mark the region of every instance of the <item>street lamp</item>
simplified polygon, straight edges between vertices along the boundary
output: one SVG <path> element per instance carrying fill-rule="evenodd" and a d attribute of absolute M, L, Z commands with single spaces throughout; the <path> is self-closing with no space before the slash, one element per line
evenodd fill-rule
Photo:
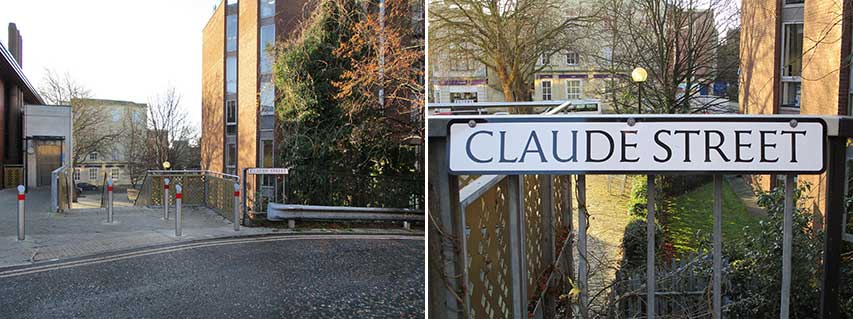
<path fill-rule="evenodd" d="M 647 72 L 643 67 L 638 67 L 633 70 L 631 74 L 632 80 L 638 84 L 638 114 L 642 114 L 642 84 L 646 81 L 647 77 Z"/>
<path fill-rule="evenodd" d="M 170 162 L 169 161 L 165 161 L 162 163 L 162 167 L 166 170 L 168 170 L 171 166 Z"/>

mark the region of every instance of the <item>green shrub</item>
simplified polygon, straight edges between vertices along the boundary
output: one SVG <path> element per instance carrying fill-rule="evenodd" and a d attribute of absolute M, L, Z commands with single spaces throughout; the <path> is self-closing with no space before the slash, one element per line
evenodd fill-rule
<path fill-rule="evenodd" d="M 620 265 L 621 271 L 631 272 L 635 270 L 644 268 L 646 263 L 647 249 L 647 224 L 645 220 L 641 219 L 634 219 L 626 225 L 621 245 L 622 251 L 622 259 Z M 655 236 L 656 252 L 659 257 L 663 250 L 661 249 L 663 240 L 661 228 L 656 226 Z"/>

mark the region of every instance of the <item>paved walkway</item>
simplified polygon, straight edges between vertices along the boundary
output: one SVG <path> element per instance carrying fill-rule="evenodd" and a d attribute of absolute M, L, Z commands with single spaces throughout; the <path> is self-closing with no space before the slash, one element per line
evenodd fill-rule
<path fill-rule="evenodd" d="M 50 193 L 48 188 L 31 190 L 27 195 L 26 241 L 16 241 L 17 214 L 16 191 L 12 189 L 0 190 L 0 268 L 9 266 L 29 264 L 35 262 L 68 258 L 155 245 L 181 242 L 193 240 L 248 235 L 291 232 L 296 233 L 305 232 L 306 228 L 294 230 L 271 228 L 257 228 L 241 227 L 240 232 L 235 232 L 231 223 L 213 211 L 205 208 L 193 208 L 185 207 L 182 212 L 183 220 L 183 237 L 174 236 L 174 207 L 168 221 L 162 219 L 163 210 L 140 207 L 115 207 L 114 212 L 114 224 L 106 224 L 106 213 L 104 209 L 74 209 L 66 213 L 50 213 Z M 378 232 L 386 233 L 391 232 L 412 233 L 401 228 L 399 230 L 391 229 L 372 230 L 353 229 L 343 230 L 343 232 L 373 233 Z"/>
<path fill-rule="evenodd" d="M 757 197 L 753 190 L 752 186 L 746 182 L 742 176 L 726 176 L 726 178 L 733 190 L 745 205 L 749 214 L 758 217 L 766 217 L 767 215 L 766 211 L 757 205 Z"/>

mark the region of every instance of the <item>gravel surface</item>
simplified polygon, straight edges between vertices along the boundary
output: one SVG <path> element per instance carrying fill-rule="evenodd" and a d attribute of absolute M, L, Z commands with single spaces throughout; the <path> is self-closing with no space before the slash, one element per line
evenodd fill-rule
<path fill-rule="evenodd" d="M 422 240 L 316 239 L 247 243 L 199 248 L 55 270 L 0 279 L 0 312 L 3 318 L 319 318 L 422 318 L 424 314 L 424 244 Z"/>

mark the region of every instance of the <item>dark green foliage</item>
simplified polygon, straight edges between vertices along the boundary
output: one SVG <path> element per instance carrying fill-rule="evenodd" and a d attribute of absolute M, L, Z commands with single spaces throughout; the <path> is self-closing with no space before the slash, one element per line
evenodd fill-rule
<path fill-rule="evenodd" d="M 393 206 L 414 203 L 423 208 L 423 182 L 416 169 L 417 149 L 399 144 L 380 129 L 368 130 L 364 128 L 382 128 L 381 113 L 370 107 L 357 114 L 344 112 L 340 106 L 346 100 L 338 96 L 340 91 L 333 83 L 340 80 L 343 73 L 352 67 L 350 59 L 342 59 L 334 53 L 342 42 L 352 36 L 352 22 L 358 18 L 357 2 L 327 0 L 320 2 L 300 34 L 277 48 L 274 75 L 277 91 L 276 112 L 280 119 L 280 143 L 277 148 L 281 166 L 292 168 L 287 181 L 287 202 L 299 204 L 364 206 Z"/>
<path fill-rule="evenodd" d="M 626 225 L 621 245 L 622 249 L 622 259 L 620 265 L 620 271 L 628 273 L 632 272 L 636 270 L 645 268 L 647 252 L 647 224 L 645 220 L 639 219 L 634 219 Z M 662 252 L 662 233 L 660 227 L 655 226 L 655 233 L 656 252 Z"/>
<path fill-rule="evenodd" d="M 772 191 L 759 195 L 758 204 L 767 210 L 768 218 L 761 220 L 757 228 L 744 227 L 744 238 L 732 247 L 726 247 L 730 261 L 730 271 L 729 276 L 732 286 L 728 293 L 734 302 L 727 310 L 731 318 L 773 318 L 779 316 L 779 308 L 781 285 L 781 271 L 784 207 L 784 188 L 777 188 Z M 791 289 L 791 318 L 809 318 L 820 312 L 820 266 L 823 248 L 823 232 L 812 227 L 813 213 L 798 204 L 793 216 L 792 284 Z M 807 193 L 808 185 L 796 190 L 795 197 L 799 203 L 802 195 Z"/>

